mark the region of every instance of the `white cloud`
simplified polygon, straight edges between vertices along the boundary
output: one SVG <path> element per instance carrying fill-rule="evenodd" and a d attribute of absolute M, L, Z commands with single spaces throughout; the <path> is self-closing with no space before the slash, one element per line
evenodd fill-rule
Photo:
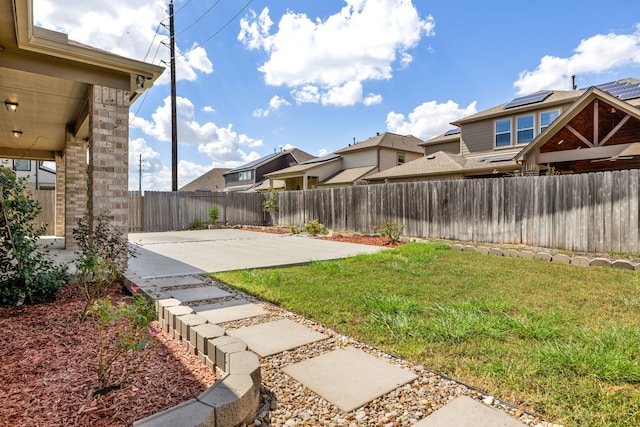
<path fill-rule="evenodd" d="M 84 0 L 80 2 L 73 0 L 34 0 L 34 19 L 37 25 L 67 34 L 70 39 L 123 56 L 158 64 L 163 59 L 168 61 L 170 55 L 168 47 L 159 43 L 168 39 L 168 31 L 160 25 L 157 36 L 158 23 L 167 21 L 166 8 L 166 0 L 140 0 L 133 2 L 93 0 Z M 205 48 L 194 45 L 185 55 L 180 55 L 181 48 L 176 45 L 176 75 L 178 80 L 195 81 L 198 72 L 209 74 L 214 70 Z M 156 84 L 169 83 L 170 76 L 167 70 L 156 82 Z"/>
<path fill-rule="evenodd" d="M 581 41 L 571 57 L 565 58 L 547 55 L 542 58 L 539 65 L 532 71 L 526 70 L 520 73 L 519 78 L 513 85 L 518 89 L 518 94 L 528 94 L 544 89 L 569 89 L 571 85 L 571 76 L 583 74 L 599 74 L 613 72 L 618 68 L 629 65 L 640 65 L 640 24 L 636 24 L 634 34 L 598 34 Z"/>
<path fill-rule="evenodd" d="M 364 97 L 363 103 L 364 105 L 369 106 L 379 104 L 381 103 L 383 98 L 380 94 L 376 94 L 370 93 L 365 99 Z"/>
<path fill-rule="evenodd" d="M 324 148 L 323 148 L 319 150 L 318 151 L 318 157 L 321 157 L 326 155 L 327 153 L 328 155 L 328 150 Z"/>
<path fill-rule="evenodd" d="M 314 22 L 306 15 L 289 11 L 281 17 L 275 33 L 271 34 L 272 23 L 267 7 L 257 17 L 255 13 L 241 20 L 241 30 L 237 38 L 249 49 L 262 49 L 269 54 L 269 59 L 258 68 L 264 75 L 267 84 L 277 86 L 284 85 L 293 88 L 292 92 L 297 102 L 321 102 L 326 105 L 351 105 L 362 101 L 362 83 L 366 81 L 391 79 L 395 62 L 405 67 L 413 58 L 406 51 L 415 47 L 424 36 L 432 36 L 435 24 L 431 15 L 423 20 L 410 0 L 345 0 L 346 4 L 340 11 L 324 20 L 317 18 Z M 354 89 L 360 87 L 359 97 Z"/>
<path fill-rule="evenodd" d="M 270 113 L 270 112 L 278 110 L 282 106 L 290 106 L 291 104 L 286 100 L 276 95 L 272 97 L 269 103 L 269 107 L 266 109 L 256 109 L 253 113 L 253 117 L 267 117 Z"/>
<path fill-rule="evenodd" d="M 216 110 L 211 106 L 204 106 L 202 109 L 202 111 L 207 112 L 215 112 Z"/>
<path fill-rule="evenodd" d="M 142 191 L 147 190 L 166 191 L 171 189 L 171 170 L 162 162 L 160 154 L 151 148 L 143 138 L 138 138 L 129 141 L 129 189 L 134 190 L 138 190 L 139 186 L 140 166 L 140 155 L 142 158 Z"/>
<path fill-rule="evenodd" d="M 243 147 L 253 148 L 262 146 L 262 140 L 250 138 L 246 135 L 234 132 L 231 123 L 225 127 L 220 127 L 211 122 L 201 124 L 196 121 L 194 113 L 195 109 L 189 98 L 176 97 L 178 126 L 177 130 L 179 143 L 185 145 L 197 145 L 199 152 L 207 154 L 215 161 L 221 164 L 226 164 L 230 162 L 238 165 L 256 158 L 257 153 L 253 152 L 247 153 Z M 151 122 L 130 113 L 130 127 L 140 129 L 146 134 L 160 141 L 167 142 L 171 141 L 170 97 L 166 97 L 163 105 L 159 106 L 151 116 Z"/>
<path fill-rule="evenodd" d="M 422 139 L 427 139 L 443 133 L 452 128 L 451 122 L 466 116 L 476 113 L 476 101 L 461 109 L 457 103 L 450 100 L 445 103 L 439 104 L 435 101 L 426 102 L 416 107 L 408 116 L 407 120 L 403 114 L 392 112 L 388 113 L 386 121 L 387 129 L 391 132 L 401 134 L 411 134 Z"/>

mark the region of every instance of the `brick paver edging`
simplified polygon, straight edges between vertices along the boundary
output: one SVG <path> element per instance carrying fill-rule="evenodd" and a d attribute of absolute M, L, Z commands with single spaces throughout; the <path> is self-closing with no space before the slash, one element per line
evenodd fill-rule
<path fill-rule="evenodd" d="M 591 258 L 584 256 L 575 256 L 571 257 L 564 254 L 552 254 L 544 251 L 536 252 L 529 250 L 506 249 L 497 247 L 481 246 L 476 246 L 460 244 L 450 244 L 450 247 L 455 250 L 476 252 L 498 256 L 506 256 L 536 259 L 541 259 L 552 262 L 585 266 L 593 266 L 608 267 L 632 270 L 640 270 L 640 264 L 635 264 L 628 260 L 620 259 L 612 261 L 606 258 L 599 257 Z"/>
<path fill-rule="evenodd" d="M 228 427 L 251 423 L 258 411 L 260 400 L 260 389 L 262 377 L 258 355 L 249 350 L 242 340 L 227 335 L 224 329 L 217 325 L 209 323 L 202 317 L 196 314 L 192 308 L 173 298 L 154 300 L 157 316 L 163 330 L 182 342 L 185 349 L 196 355 L 211 369 L 222 373 L 221 378 L 197 397 L 168 409 L 133 423 L 134 427 L 169 426 L 195 426 Z M 135 286 L 129 277 L 124 280 L 127 287 Z M 152 301 L 153 296 L 146 294 Z"/>

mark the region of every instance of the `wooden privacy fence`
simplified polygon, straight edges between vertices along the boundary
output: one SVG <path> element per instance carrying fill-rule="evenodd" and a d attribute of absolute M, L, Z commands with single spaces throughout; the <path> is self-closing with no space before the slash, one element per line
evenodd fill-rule
<path fill-rule="evenodd" d="M 42 209 L 35 221 L 37 227 L 45 226 L 44 236 L 45 234 L 50 236 L 55 235 L 55 191 L 49 190 L 30 190 L 33 199 L 39 202 Z"/>
<path fill-rule="evenodd" d="M 588 252 L 640 253 L 639 234 L 639 170 L 629 170 L 575 175 L 393 183 L 277 193 L 279 211 L 274 217 L 278 225 L 302 226 L 310 220 L 316 219 L 331 229 L 367 233 L 388 221 L 404 225 L 404 236 L 438 238 L 475 242 L 512 243 Z M 199 214 L 205 223 L 211 203 L 219 204 L 222 219 L 230 224 L 261 225 L 270 218 L 262 212 L 262 202 L 270 195 L 257 193 L 205 193 L 207 197 L 189 193 L 166 193 L 146 192 L 144 202 L 146 231 L 185 229 Z M 197 210 L 198 203 L 202 204 L 201 211 Z"/>
<path fill-rule="evenodd" d="M 130 196 L 130 214 L 135 208 L 136 224 L 143 224 L 143 231 L 164 231 L 188 229 L 194 221 L 199 220 L 204 224 L 208 224 L 208 213 L 214 203 L 219 209 L 219 215 L 218 222 L 232 224 L 263 225 L 262 203 L 266 196 L 258 193 L 187 192 L 162 192 L 146 191 L 142 202 L 134 198 L 133 203 L 140 203 L 135 207 L 131 207 L 133 197 Z M 141 231 L 140 229 L 134 230 L 130 227 L 131 231 Z M 132 224 L 135 220 L 129 219 Z"/>

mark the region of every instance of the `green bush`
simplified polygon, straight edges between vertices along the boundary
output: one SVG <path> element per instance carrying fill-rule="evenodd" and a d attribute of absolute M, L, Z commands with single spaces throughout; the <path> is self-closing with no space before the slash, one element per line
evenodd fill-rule
<path fill-rule="evenodd" d="M 92 225 L 87 214 L 77 221 L 77 227 L 71 232 L 79 247 L 76 253 L 76 269 L 79 275 L 78 287 L 86 302 L 85 307 L 80 317 L 81 321 L 85 319 L 88 308 L 98 299 L 103 297 L 108 286 L 121 277 L 127 267 L 129 257 L 135 256 L 135 252 L 129 248 L 128 243 L 122 232 L 114 229 L 107 216 L 101 215 L 94 217 Z"/>
<path fill-rule="evenodd" d="M 0 204 L 0 305 L 20 305 L 25 302 L 33 304 L 54 300 L 67 280 L 66 267 L 57 266 L 49 256 L 48 249 L 38 245 L 37 241 L 44 232 L 45 227 L 37 227 L 34 222 L 41 210 L 39 203 L 31 198 L 26 188 L 26 178 L 17 178 L 10 169 L 0 167 L 0 191 L 1 195 Z"/>
<path fill-rule="evenodd" d="M 266 199 L 263 203 L 263 211 L 267 213 L 272 213 L 277 212 L 279 211 L 279 207 L 278 200 L 276 195 L 276 191 L 273 189 L 269 189 L 268 191 L 270 195 L 268 199 Z"/>
<path fill-rule="evenodd" d="M 218 206 L 214 204 L 215 205 L 212 205 L 208 213 L 209 224 L 211 225 L 215 225 L 219 218 L 219 210 Z"/>
<path fill-rule="evenodd" d="M 197 219 L 196 219 L 190 224 L 189 229 L 190 230 L 198 230 L 204 228 L 204 226 L 201 220 Z"/>
<path fill-rule="evenodd" d="M 386 221 L 382 226 L 378 226 L 374 227 L 374 231 L 380 235 L 381 237 L 385 237 L 389 239 L 390 243 L 394 243 L 400 241 L 400 236 L 405 225 L 399 225 L 394 221 L 392 222 Z"/>
<path fill-rule="evenodd" d="M 307 222 L 304 227 L 306 232 L 312 235 L 312 236 L 316 236 L 320 234 L 328 234 L 328 231 L 325 225 L 321 224 L 318 220 L 312 220 L 308 222 Z"/>
<path fill-rule="evenodd" d="M 148 327 L 155 318 L 155 312 L 153 307 L 145 298 L 141 292 L 137 292 L 139 288 L 132 287 L 133 295 L 125 298 L 125 303 L 117 306 L 113 305 L 109 296 L 94 301 L 88 311 L 94 321 L 98 334 L 100 351 L 97 370 L 99 383 L 99 388 L 94 394 L 104 393 L 120 387 L 138 370 L 157 345 L 157 341 L 152 340 L 153 331 Z M 111 330 L 113 335 L 108 335 L 106 330 Z"/>

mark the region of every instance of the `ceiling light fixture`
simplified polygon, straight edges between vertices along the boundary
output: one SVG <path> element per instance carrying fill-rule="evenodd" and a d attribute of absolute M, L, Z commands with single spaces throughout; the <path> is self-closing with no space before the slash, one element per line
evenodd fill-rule
<path fill-rule="evenodd" d="M 6 108 L 8 112 L 16 112 L 19 104 L 17 102 L 5 101 L 4 103 Z"/>
<path fill-rule="evenodd" d="M 23 133 L 22 131 L 18 130 L 13 130 L 12 133 L 13 131 L 13 136 L 16 138 L 21 138 Z"/>

